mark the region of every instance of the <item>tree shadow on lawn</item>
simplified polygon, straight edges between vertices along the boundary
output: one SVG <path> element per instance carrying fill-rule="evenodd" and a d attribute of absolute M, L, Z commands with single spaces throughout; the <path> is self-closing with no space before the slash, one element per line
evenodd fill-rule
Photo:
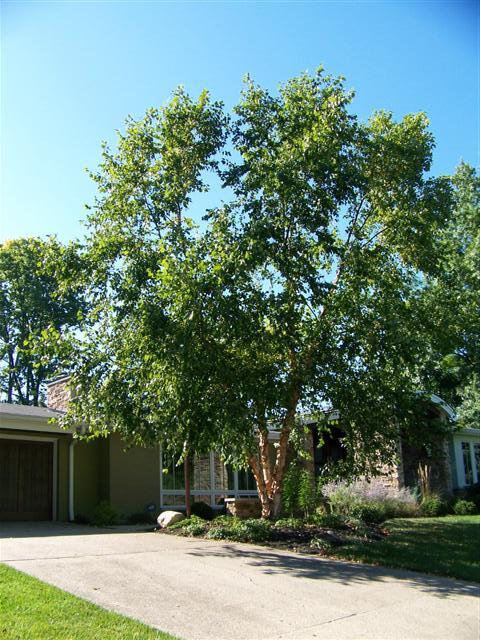
<path fill-rule="evenodd" d="M 297 578 L 334 581 L 342 584 L 384 582 L 387 589 L 391 579 L 400 580 L 413 588 L 441 597 L 460 595 L 478 597 L 480 590 L 480 585 L 443 577 L 387 567 L 353 563 L 349 561 L 305 556 L 290 552 L 280 551 L 238 544 L 224 544 L 216 545 L 209 549 L 204 546 L 196 550 L 187 553 L 204 558 L 209 556 L 226 558 L 231 557 L 244 559 L 250 566 L 259 567 L 267 575 L 286 575 Z"/>
<path fill-rule="evenodd" d="M 367 563 L 389 565 L 399 568 L 440 575 L 469 581 L 480 582 L 480 553 L 478 543 L 480 536 L 480 518 L 448 516 L 440 519 L 402 519 L 394 520 L 386 524 L 391 533 L 380 542 L 357 544 L 346 544 L 338 549 L 339 557 L 349 560 L 361 560 Z"/>

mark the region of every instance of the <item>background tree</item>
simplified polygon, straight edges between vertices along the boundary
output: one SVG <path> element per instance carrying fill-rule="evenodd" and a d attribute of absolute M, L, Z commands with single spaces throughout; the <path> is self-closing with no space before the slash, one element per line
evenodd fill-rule
<path fill-rule="evenodd" d="M 38 406 L 44 402 L 44 381 L 57 372 L 60 361 L 60 348 L 59 333 L 78 324 L 85 307 L 81 292 L 75 283 L 75 275 L 80 269 L 79 256 L 76 245 L 64 246 L 55 239 L 22 238 L 5 242 L 0 248 L 0 354 L 1 360 L 0 377 L 1 393 L 5 401 Z"/>
<path fill-rule="evenodd" d="M 298 414 L 334 407 L 341 413 L 351 473 L 372 473 L 395 455 L 399 422 L 407 415 L 426 346 L 425 325 L 419 321 L 425 273 L 438 266 L 435 239 L 450 210 L 449 180 L 427 178 L 434 143 L 424 114 L 411 115 L 396 123 L 390 113 L 378 112 L 365 125 L 349 112 L 352 96 L 341 81 L 320 72 L 291 79 L 275 96 L 248 80 L 233 119 L 225 117 L 222 106 L 204 94 L 195 102 L 180 90 L 165 109 L 149 111 L 141 122 L 129 121 L 115 154 L 104 148 L 104 160 L 95 178 L 100 192 L 90 217 L 89 259 L 96 268 L 91 291 L 96 329 L 76 347 L 74 383 L 82 389 L 72 406 L 68 420 L 87 419 L 93 435 L 112 428 L 133 444 L 161 442 L 166 451 L 219 449 L 226 461 L 250 466 L 255 476 L 265 518 L 278 513 L 288 443 L 302 426 Z M 206 189 L 208 170 L 221 177 L 225 201 L 206 213 L 202 230 L 186 216 L 192 193 Z M 270 455 L 267 432 L 274 427 L 280 433 L 274 456 Z M 222 151 L 226 162 L 217 164 Z"/>
<path fill-rule="evenodd" d="M 463 426 L 477 426 L 480 412 L 480 394 L 478 384 L 480 377 L 480 178 L 474 168 L 462 162 L 452 179 L 454 190 L 453 214 L 449 223 L 441 231 L 439 237 L 439 268 L 428 275 L 424 292 L 424 323 L 428 325 L 431 338 L 430 358 L 425 363 L 423 384 L 446 399 L 458 409 L 460 421 Z"/>

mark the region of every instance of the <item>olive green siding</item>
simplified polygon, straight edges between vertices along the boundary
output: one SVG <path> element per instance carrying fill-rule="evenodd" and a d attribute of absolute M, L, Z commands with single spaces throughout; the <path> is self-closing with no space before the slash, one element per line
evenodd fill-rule
<path fill-rule="evenodd" d="M 86 442 L 80 441 L 75 444 L 74 453 L 74 505 L 75 517 L 82 516 L 90 519 L 97 504 L 103 500 L 108 500 L 108 440 L 103 439 Z"/>
<path fill-rule="evenodd" d="M 144 512 L 147 505 L 154 503 L 158 509 L 159 504 L 160 482 L 160 459 L 158 447 L 146 448 L 136 447 L 126 450 L 124 445 L 119 436 L 113 434 L 109 439 L 109 474 L 110 502 L 113 508 L 123 515 Z"/>
<path fill-rule="evenodd" d="M 61 521 L 68 520 L 68 497 L 69 485 L 68 480 L 69 468 L 69 445 L 71 441 L 71 436 L 62 436 L 58 438 L 57 451 L 58 451 L 57 484 L 57 519 Z"/>
<path fill-rule="evenodd" d="M 74 445 L 73 501 L 74 516 L 91 517 L 96 506 L 103 500 L 108 500 L 121 517 L 145 511 L 146 506 L 153 503 L 159 509 L 160 495 L 160 459 L 158 447 L 146 448 L 137 447 L 126 450 L 121 438 L 115 434 L 107 438 L 89 441 L 77 440 Z M 69 449 L 73 434 L 62 432 L 58 434 L 46 420 L 44 424 L 37 421 L 33 422 L 26 419 L 2 419 L 0 433 L 14 438 L 25 437 L 33 440 L 45 438 L 56 441 L 57 458 L 56 473 L 56 520 L 69 521 Z"/>
<path fill-rule="evenodd" d="M 0 429 L 0 435 L 4 434 L 13 437 L 27 438 L 33 440 L 44 439 L 55 439 L 57 443 L 57 479 L 56 506 L 57 520 L 68 520 L 68 475 L 69 453 L 69 445 L 71 438 L 70 434 L 57 434 L 46 432 L 27 430 L 22 430 L 17 427 L 17 423 L 2 418 L 2 426 Z"/>

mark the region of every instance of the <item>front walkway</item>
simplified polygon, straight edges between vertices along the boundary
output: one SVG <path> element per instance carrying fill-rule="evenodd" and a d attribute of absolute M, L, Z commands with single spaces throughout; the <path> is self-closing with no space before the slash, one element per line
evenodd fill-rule
<path fill-rule="evenodd" d="M 410 572 L 313 558 L 254 546 L 189 539 L 146 532 L 115 531 L 76 525 L 0 523 L 0 561 L 102 606 L 127 615 L 186 639 L 251 640 L 273 638 L 289 640 L 311 638 L 346 639 L 411 639 L 422 638 L 472 640 L 479 635 L 478 585 Z"/>

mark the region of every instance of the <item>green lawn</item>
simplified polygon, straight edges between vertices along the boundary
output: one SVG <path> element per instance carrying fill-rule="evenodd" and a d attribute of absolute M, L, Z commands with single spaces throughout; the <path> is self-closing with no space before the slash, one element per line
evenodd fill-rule
<path fill-rule="evenodd" d="M 409 569 L 453 577 L 461 579 L 480 582 L 480 516 L 450 516 L 434 518 L 396 519 L 386 522 L 385 526 L 391 533 L 385 540 L 378 542 L 348 544 L 335 550 L 336 556 L 343 558 L 372 564 Z"/>
<path fill-rule="evenodd" d="M 0 564 L 0 640 L 92 640 L 96 639 L 107 640 L 174 640 L 173 636 L 157 631 L 129 618 L 107 611 L 97 606 L 4 565 Z"/>

